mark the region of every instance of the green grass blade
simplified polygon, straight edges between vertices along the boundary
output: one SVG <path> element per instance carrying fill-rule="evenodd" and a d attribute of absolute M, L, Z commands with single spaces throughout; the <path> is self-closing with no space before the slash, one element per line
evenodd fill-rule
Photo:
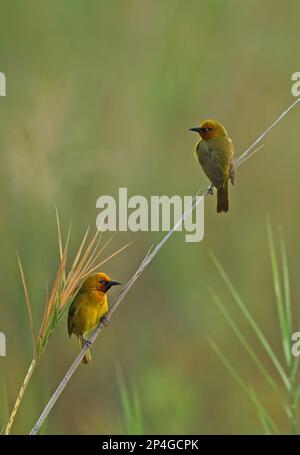
<path fill-rule="evenodd" d="M 283 301 L 280 276 L 277 257 L 270 220 L 268 219 L 267 225 L 269 246 L 271 263 L 272 269 L 274 290 L 277 309 L 278 320 L 281 336 L 283 352 L 288 366 L 290 368 L 292 361 L 290 346 L 290 334 L 287 321 L 284 302 Z"/>
<path fill-rule="evenodd" d="M 280 244 L 281 256 L 282 266 L 282 270 L 284 287 L 285 307 L 287 327 L 289 332 L 289 340 L 291 340 L 292 330 L 293 332 L 292 321 L 291 299 L 290 290 L 290 285 L 288 265 L 286 248 L 283 233 L 281 228 L 279 232 Z"/>
<path fill-rule="evenodd" d="M 127 434 L 144 434 L 143 428 L 141 407 L 137 389 L 134 385 L 131 388 L 131 393 L 129 393 L 125 383 L 121 369 L 118 365 L 116 371 L 117 380 L 120 394 L 123 411 L 124 424 L 124 428 Z"/>
<path fill-rule="evenodd" d="M 211 254 L 212 259 L 217 269 L 225 283 L 235 302 L 252 328 L 257 337 L 264 349 L 267 353 L 280 376 L 285 386 L 289 391 L 290 385 L 289 379 L 280 362 L 272 348 L 261 330 L 244 303 L 238 293 L 222 266 L 215 256 Z"/>
<path fill-rule="evenodd" d="M 241 344 L 252 359 L 256 366 L 263 376 L 274 392 L 280 396 L 280 389 L 260 360 L 244 336 L 239 329 L 237 325 L 231 316 L 225 308 L 216 294 L 211 290 L 210 290 L 213 299 L 223 316 L 239 340 Z"/>
<path fill-rule="evenodd" d="M 227 370 L 244 392 L 250 399 L 252 401 L 261 420 L 262 416 L 267 423 L 269 430 L 273 433 L 278 433 L 278 429 L 275 423 L 266 409 L 263 405 L 259 400 L 251 387 L 247 385 L 235 369 L 228 360 L 216 343 L 212 339 L 208 339 L 213 349 Z"/>
<path fill-rule="evenodd" d="M 263 408 L 261 408 L 260 403 L 254 390 L 252 387 L 249 387 L 249 391 L 252 395 L 252 399 L 257 403 L 257 407 L 256 409 L 263 428 L 266 435 L 272 435 L 276 432 L 274 427 L 272 426 L 272 422 L 269 422 L 268 416 L 265 413 Z"/>
<path fill-rule="evenodd" d="M 292 434 L 298 434 L 299 430 L 298 417 L 298 408 L 299 394 L 297 390 L 298 385 L 300 389 L 300 384 L 297 385 L 297 375 L 299 364 L 300 359 L 299 357 L 295 357 L 293 361 L 290 378 L 291 387 L 290 396 L 290 414 L 291 430 Z"/>
<path fill-rule="evenodd" d="M 137 388 L 135 384 L 132 387 L 132 396 L 133 406 L 135 418 L 136 427 L 135 430 L 135 434 L 144 434 L 144 432 L 142 414 L 139 396 Z"/>
<path fill-rule="evenodd" d="M 132 425 L 133 418 L 133 414 L 131 408 L 129 397 L 122 373 L 120 368 L 118 367 L 116 370 L 117 379 L 120 396 L 123 410 L 123 414 L 125 423 L 125 431 L 129 434 L 130 434 Z"/>

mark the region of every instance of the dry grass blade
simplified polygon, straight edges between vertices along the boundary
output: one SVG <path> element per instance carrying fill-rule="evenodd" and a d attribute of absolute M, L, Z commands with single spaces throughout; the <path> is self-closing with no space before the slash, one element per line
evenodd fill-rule
<path fill-rule="evenodd" d="M 66 304 L 72 296 L 74 297 L 76 292 L 79 288 L 82 282 L 84 275 L 83 271 L 86 270 L 88 275 L 91 271 L 88 267 L 88 263 L 90 262 L 91 258 L 98 254 L 97 250 L 99 246 L 99 238 L 95 248 L 94 246 L 96 241 L 99 234 L 99 231 L 96 232 L 94 236 L 91 240 L 87 245 L 84 251 L 88 236 L 88 229 L 85 234 L 70 270 L 65 283 L 64 292 L 61 292 L 59 309 L 63 310 Z"/>
<path fill-rule="evenodd" d="M 91 273 L 92 273 L 104 264 L 110 260 L 124 250 L 134 242 L 132 241 L 122 247 L 118 250 L 100 262 L 95 266 L 91 268 L 84 274 L 82 278 L 84 278 Z"/>
<path fill-rule="evenodd" d="M 94 248 L 95 243 L 99 235 L 99 232 L 101 231 L 96 231 L 96 232 L 92 238 L 85 251 L 77 267 L 77 271 L 80 271 L 86 265 L 89 260 L 91 255 L 93 254 Z"/>
<path fill-rule="evenodd" d="M 33 320 L 32 309 L 29 294 L 28 287 L 26 281 L 25 276 L 21 262 L 21 261 L 19 256 L 17 252 L 17 258 L 20 271 L 24 290 L 26 301 L 29 319 L 30 326 L 33 345 L 34 357 L 35 359 L 37 356 L 37 347 L 35 333 Z"/>
<path fill-rule="evenodd" d="M 59 248 L 60 258 L 62 262 L 63 251 L 62 238 L 62 236 L 61 232 L 59 216 L 57 206 L 55 206 L 56 220 L 57 226 L 58 238 Z"/>
<path fill-rule="evenodd" d="M 46 332 L 49 325 L 49 321 L 51 317 L 52 312 L 56 302 L 57 296 L 59 295 L 59 291 L 62 278 L 64 274 L 66 265 L 67 257 L 67 249 L 65 249 L 62 258 L 53 286 L 51 291 L 50 296 L 46 304 L 44 316 L 42 322 L 38 340 L 39 348 L 39 353 L 38 351 L 39 357 L 43 351 L 42 347 Z"/>
<path fill-rule="evenodd" d="M 83 252 L 82 257 L 79 261 L 78 265 L 75 268 L 73 272 L 75 276 L 80 276 L 82 271 L 86 266 L 86 265 L 90 259 L 90 257 L 93 253 L 94 249 L 94 246 L 100 231 L 96 231 L 95 235 L 87 246 L 85 251 Z M 76 268 L 76 273 L 75 271 Z"/>
<path fill-rule="evenodd" d="M 86 263 L 85 268 L 87 269 L 89 268 L 91 264 L 93 264 L 102 252 L 104 249 L 104 247 L 102 247 L 99 251 L 99 247 L 102 239 L 102 232 L 100 232 L 100 235 L 94 248 L 89 258 Z"/>
<path fill-rule="evenodd" d="M 87 228 L 87 229 L 84 236 L 80 246 L 74 260 L 72 267 L 70 271 L 70 275 L 72 274 L 76 267 L 81 255 L 85 244 L 88 237 L 89 231 L 90 228 Z"/>
<path fill-rule="evenodd" d="M 31 378 L 35 370 L 37 363 L 37 359 L 33 358 L 26 374 L 22 384 L 18 395 L 10 416 L 6 427 L 4 433 L 4 435 L 9 435 L 17 413 L 23 397 Z"/>
<path fill-rule="evenodd" d="M 96 254 L 94 254 L 94 252 L 90 257 L 90 258 L 87 262 L 84 270 L 81 271 L 85 274 L 85 270 L 91 270 L 92 267 L 95 263 L 99 257 L 103 252 L 109 245 L 115 236 L 115 234 L 113 234 L 105 243 L 100 249 L 97 253 L 96 253 L 97 249 L 96 248 L 95 251 Z M 96 247 L 98 248 L 100 240 L 101 240 L 102 236 L 102 232 L 101 231 L 101 236 L 98 242 L 98 246 Z"/>

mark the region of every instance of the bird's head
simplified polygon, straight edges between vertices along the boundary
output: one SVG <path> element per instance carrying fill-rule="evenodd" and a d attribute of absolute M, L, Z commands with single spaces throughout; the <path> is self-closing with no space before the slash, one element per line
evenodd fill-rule
<path fill-rule="evenodd" d="M 96 273 L 87 277 L 83 283 L 81 290 L 88 291 L 97 291 L 105 293 L 113 286 L 122 284 L 120 282 L 114 281 L 109 278 L 107 274 L 103 273 Z"/>
<path fill-rule="evenodd" d="M 190 131 L 198 132 L 202 139 L 208 140 L 214 137 L 221 136 L 226 136 L 227 134 L 226 130 L 222 124 L 214 120 L 206 120 L 201 123 L 199 127 L 191 128 Z"/>

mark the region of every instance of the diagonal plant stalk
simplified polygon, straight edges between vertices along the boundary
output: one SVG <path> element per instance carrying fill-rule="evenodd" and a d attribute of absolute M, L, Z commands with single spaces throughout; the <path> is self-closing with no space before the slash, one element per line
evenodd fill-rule
<path fill-rule="evenodd" d="M 290 389 L 290 415 L 289 415 L 291 423 L 291 433 L 294 435 L 298 434 L 298 419 L 297 412 L 299 396 L 297 388 L 297 373 L 299 365 L 299 357 L 295 357 L 293 361 L 293 365 L 291 370 L 290 379 L 291 388 Z"/>
<path fill-rule="evenodd" d="M 113 303 L 108 314 L 108 318 L 112 315 L 135 282 L 159 252 L 176 230 L 193 211 L 195 207 L 199 204 L 203 197 L 205 197 L 211 193 L 211 186 L 203 193 L 202 197 L 195 196 L 192 204 L 186 210 L 175 225 L 173 227 L 156 246 L 153 250 L 146 255 L 136 272 L 126 285 L 122 289 L 120 293 Z M 82 350 L 75 359 L 73 363 L 60 383 L 47 404 L 38 420 L 29 434 L 34 435 L 38 433 L 43 423 L 79 365 L 88 347 L 84 346 Z M 290 111 L 300 102 L 300 98 L 297 98 L 288 108 L 284 110 L 268 128 L 255 140 L 253 144 L 240 155 L 236 162 L 236 166 L 238 167 L 242 164 L 263 146 L 261 142 Z M 89 340 L 92 344 L 94 342 L 101 332 L 104 324 L 100 323 L 92 334 Z"/>
<path fill-rule="evenodd" d="M 17 258 L 19 267 L 24 290 L 29 320 L 30 326 L 33 345 L 33 357 L 26 374 L 20 389 L 16 400 L 4 431 L 4 435 L 8 435 L 10 433 L 13 423 L 27 387 L 34 372 L 37 364 L 38 353 L 37 352 L 37 345 L 33 322 L 32 309 L 27 285 L 21 261 L 17 253 Z"/>
<path fill-rule="evenodd" d="M 0 399 L 1 403 L 0 414 L 0 436 L 4 434 L 5 427 L 4 422 L 6 422 L 8 414 L 8 399 L 7 386 L 7 382 L 3 370 L 0 374 Z"/>
<path fill-rule="evenodd" d="M 245 393 L 255 405 L 259 414 L 260 418 L 267 433 L 271 434 L 278 433 L 278 428 L 266 409 L 256 396 L 254 389 L 243 380 L 236 370 L 231 364 L 223 353 L 219 347 L 212 339 L 208 338 L 211 346 L 222 362 L 226 368 Z"/>
<path fill-rule="evenodd" d="M 211 288 L 210 292 L 214 301 L 218 307 L 224 318 L 227 322 L 239 340 L 241 344 L 252 359 L 255 364 L 262 375 L 268 383 L 274 392 L 279 395 L 280 394 L 280 390 L 277 384 L 265 367 L 262 362 L 258 357 L 254 350 L 246 339 L 229 313 L 221 302 L 221 301 Z M 284 409 L 288 405 L 283 401 Z"/>
<path fill-rule="evenodd" d="M 99 257 L 111 242 L 112 236 L 100 249 L 101 234 L 98 230 L 88 243 L 88 229 L 85 234 L 68 273 L 67 272 L 68 247 L 70 236 L 70 228 L 65 244 L 63 244 L 59 217 L 56 209 L 56 216 L 60 261 L 59 267 L 50 294 L 47 290 L 47 297 L 42 320 L 38 336 L 35 335 L 32 312 L 32 306 L 30 300 L 28 288 L 20 258 L 18 255 L 18 260 L 26 301 L 31 332 L 33 344 L 33 357 L 20 389 L 6 426 L 4 433 L 6 435 L 10 434 L 15 418 L 28 385 L 37 366 L 38 362 L 46 348 L 47 344 L 57 325 L 63 317 L 69 305 L 76 295 L 84 278 L 126 248 L 129 244 L 121 248 L 101 261 L 99 261 Z"/>
<path fill-rule="evenodd" d="M 241 311 L 251 326 L 261 344 L 272 361 L 284 384 L 288 391 L 290 385 L 288 376 L 281 364 L 273 349 L 260 328 L 247 308 L 247 307 L 241 298 L 233 284 L 230 280 L 224 269 L 219 262 L 216 257 L 212 254 L 212 259 L 216 267 L 228 288 L 234 300 Z"/>
<path fill-rule="evenodd" d="M 267 229 L 268 227 L 268 237 L 271 260 L 273 275 L 274 290 L 276 302 L 277 309 L 278 319 L 281 335 L 282 347 L 286 362 L 290 369 L 292 364 L 292 359 L 290 343 L 291 337 L 291 315 L 286 313 L 286 309 L 288 309 L 290 314 L 290 303 L 287 305 L 284 304 L 281 283 L 281 279 L 279 269 L 277 256 L 273 236 L 270 220 L 268 217 Z M 281 248 L 283 248 L 283 244 L 281 244 Z"/>
<path fill-rule="evenodd" d="M 285 301 L 284 301 L 286 317 L 286 321 L 288 332 L 289 341 L 290 339 L 291 341 L 292 329 L 293 331 L 292 322 L 291 303 L 289 275 L 287 261 L 287 256 L 285 243 L 281 227 L 279 230 L 280 248 L 282 267 L 282 271 L 284 290 L 284 297 Z"/>
<path fill-rule="evenodd" d="M 29 367 L 22 384 L 16 400 L 11 413 L 7 424 L 4 433 L 4 435 L 9 435 L 13 424 L 20 405 L 28 385 L 31 379 L 37 365 L 37 361 L 35 357 L 33 357 Z"/>

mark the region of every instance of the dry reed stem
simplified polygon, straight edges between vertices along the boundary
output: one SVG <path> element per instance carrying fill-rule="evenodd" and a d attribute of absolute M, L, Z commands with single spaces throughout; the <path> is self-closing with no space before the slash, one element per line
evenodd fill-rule
<path fill-rule="evenodd" d="M 9 435 L 14 421 L 21 402 L 24 394 L 31 378 L 33 374 L 37 364 L 37 359 L 33 358 L 30 365 L 23 382 L 21 387 L 17 398 L 10 416 L 5 430 L 3 435 Z"/>

